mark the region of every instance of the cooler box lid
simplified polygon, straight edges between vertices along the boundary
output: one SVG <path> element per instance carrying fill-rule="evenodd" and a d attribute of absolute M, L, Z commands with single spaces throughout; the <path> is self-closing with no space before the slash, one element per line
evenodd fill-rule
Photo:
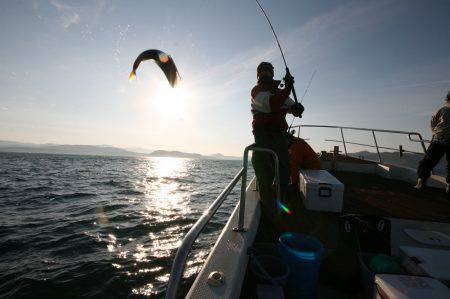
<path fill-rule="evenodd" d="M 344 191 L 344 184 L 342 183 L 327 171 L 325 170 L 300 170 L 299 174 L 300 176 L 300 180 L 305 182 L 308 188 L 316 189 L 322 186 L 326 185 L 330 186 L 331 184 L 333 190 L 340 191 Z"/>
<path fill-rule="evenodd" d="M 375 277 L 375 283 L 378 294 L 380 294 L 383 299 L 421 299 L 425 298 L 434 299 L 446 299 L 450 298 L 450 291 L 443 283 L 435 279 L 426 277 L 401 275 L 389 274 L 377 274 Z"/>

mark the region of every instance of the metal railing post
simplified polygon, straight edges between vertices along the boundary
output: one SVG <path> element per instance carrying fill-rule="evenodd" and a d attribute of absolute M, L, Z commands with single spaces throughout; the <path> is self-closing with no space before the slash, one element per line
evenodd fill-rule
<path fill-rule="evenodd" d="M 422 147 L 423 153 L 426 153 L 425 143 L 430 143 L 430 140 L 423 139 L 421 134 L 417 132 L 405 131 L 367 128 L 357 127 L 334 126 L 330 125 L 314 125 L 304 124 L 291 127 L 294 128 L 298 128 L 299 133 L 302 128 L 328 128 L 326 129 L 335 128 L 340 129 L 341 133 L 341 140 L 325 139 L 325 141 L 336 142 L 343 143 L 347 156 L 347 150 L 346 145 L 350 144 L 376 148 L 380 164 L 382 161 L 380 149 L 397 150 L 399 149 L 380 146 L 378 145 L 377 140 L 375 133 L 376 132 L 407 135 L 411 142 L 420 142 Z M 353 142 L 346 140 L 343 133 L 343 129 L 350 130 L 363 131 L 372 132 L 374 140 L 375 145 L 366 144 Z M 423 154 L 418 152 L 403 149 L 403 153 Z M 418 136 L 417 140 L 412 138 L 412 136 Z"/>
<path fill-rule="evenodd" d="M 233 189 L 243 174 L 244 170 L 242 168 L 235 177 L 207 209 L 192 227 L 186 235 L 178 249 L 172 266 L 165 298 L 168 299 L 176 299 L 179 286 L 184 270 L 187 258 L 191 248 L 200 233 Z"/>
<path fill-rule="evenodd" d="M 377 142 L 374 130 L 372 130 L 372 132 L 376 148 L 379 159 L 379 162 L 382 163 L 382 159 L 381 156 Z"/>
<path fill-rule="evenodd" d="M 423 138 L 422 137 L 420 133 L 413 133 L 418 136 L 421 144 L 422 146 L 423 152 L 426 153 L 426 149 Z M 409 139 L 411 140 L 410 136 L 409 134 Z"/>
<path fill-rule="evenodd" d="M 347 151 L 346 144 L 343 132 L 343 128 L 341 126 L 340 130 L 342 138 L 342 142 L 344 147 L 345 155 L 348 156 Z"/>
<path fill-rule="evenodd" d="M 232 229 L 237 232 L 241 232 L 245 231 L 244 225 L 245 215 L 246 188 L 246 177 L 248 161 L 248 153 L 251 149 L 254 152 L 265 152 L 269 153 L 273 156 L 275 167 L 275 172 L 276 190 L 277 198 L 280 199 L 281 192 L 280 187 L 279 164 L 278 156 L 274 151 L 269 149 L 257 147 L 253 144 L 246 147 L 244 151 L 243 164 L 244 162 L 243 168 L 243 172 L 241 188 L 241 196 L 239 204 L 240 210 L 239 208 L 239 213 L 238 226 Z"/>
<path fill-rule="evenodd" d="M 238 225 L 237 227 L 233 228 L 233 231 L 240 232 L 244 232 L 245 230 L 244 225 L 245 215 L 246 187 L 247 177 L 248 157 L 248 153 L 252 145 L 246 147 L 244 151 L 243 162 L 243 170 L 241 182 L 241 192 L 239 204 L 240 208 L 239 210 Z"/>

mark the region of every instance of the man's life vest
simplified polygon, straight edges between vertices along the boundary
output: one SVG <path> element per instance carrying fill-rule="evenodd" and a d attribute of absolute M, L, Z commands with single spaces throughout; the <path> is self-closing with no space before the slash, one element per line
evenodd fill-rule
<path fill-rule="evenodd" d="M 261 84 L 257 84 L 251 91 L 251 109 L 253 116 L 253 120 L 252 125 L 253 129 L 253 133 L 257 132 L 272 133 L 282 133 L 287 131 L 288 127 L 285 117 L 289 109 L 295 102 L 289 97 L 290 90 L 286 89 L 280 89 L 275 86 L 265 86 Z"/>

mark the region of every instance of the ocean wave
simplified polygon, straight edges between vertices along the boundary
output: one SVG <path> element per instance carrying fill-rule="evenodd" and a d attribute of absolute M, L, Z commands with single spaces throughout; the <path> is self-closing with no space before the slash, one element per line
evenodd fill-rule
<path fill-rule="evenodd" d="M 142 195 L 146 193 L 136 190 L 128 189 L 130 190 L 123 190 L 118 192 L 117 194 L 124 195 Z"/>
<path fill-rule="evenodd" d="M 68 199 L 74 199 L 86 197 L 94 197 L 97 195 L 93 193 L 75 192 L 74 193 L 60 194 L 49 194 L 45 197 L 53 200 L 55 199 L 59 200 Z"/>
<path fill-rule="evenodd" d="M 27 192 L 40 191 L 48 191 L 53 189 L 47 186 L 37 186 L 35 187 L 29 187 L 24 189 L 23 191 Z"/>
<path fill-rule="evenodd" d="M 162 177 L 163 182 L 165 183 L 170 182 L 174 182 L 187 184 L 196 183 L 196 181 L 191 178 L 181 177 Z"/>
<path fill-rule="evenodd" d="M 70 298 L 91 297 L 119 298 L 140 297 L 149 292 L 158 297 L 164 294 L 167 283 L 167 277 L 177 249 L 176 245 L 214 198 L 228 183 L 223 178 L 233 176 L 239 169 L 240 165 L 214 161 L 188 160 L 174 176 L 159 176 L 151 173 L 158 173 L 154 165 L 148 163 L 148 159 L 130 158 L 67 156 L 46 155 L 42 161 L 42 155 L 28 154 L 0 155 L 0 168 L 3 172 L 1 185 L 0 214 L 0 255 L 2 259 L 2 270 L 0 274 L 0 297 L 66 297 Z M 228 200 L 199 239 L 193 254 L 203 251 L 207 252 L 233 207 Z M 197 259 L 187 268 L 189 279 L 182 282 L 182 287 L 187 286 L 204 259 Z M 167 191 L 182 195 L 165 197 L 156 206 L 153 198 L 145 196 Z M 210 169 L 220 168 L 221 175 Z M 170 189 L 164 189 L 164 184 L 171 184 Z"/>

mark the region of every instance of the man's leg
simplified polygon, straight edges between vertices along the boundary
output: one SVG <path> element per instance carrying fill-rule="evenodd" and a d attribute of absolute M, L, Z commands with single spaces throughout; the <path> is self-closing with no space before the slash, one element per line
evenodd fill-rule
<path fill-rule="evenodd" d="M 447 170 L 446 177 L 447 186 L 446 187 L 446 192 L 449 196 L 450 194 L 450 144 L 446 144 L 445 147 L 446 163 L 447 161 L 446 170 Z"/>
<path fill-rule="evenodd" d="M 446 150 L 445 145 L 439 143 L 435 143 L 431 142 L 429 146 L 423 159 L 419 163 L 418 170 L 417 168 L 418 183 L 415 187 L 419 189 L 424 189 L 427 181 L 431 174 L 431 172 L 434 167 L 439 161 L 442 157 Z"/>
<path fill-rule="evenodd" d="M 263 214 L 270 218 L 273 216 L 274 206 L 273 201 L 274 193 L 272 189 L 273 177 L 273 162 L 271 161 L 272 157 L 266 153 L 257 152 L 253 152 L 252 157 L 252 163 L 257 179 Z"/>
<path fill-rule="evenodd" d="M 283 201 L 287 200 L 290 174 L 289 154 L 288 151 L 288 141 L 285 135 L 277 135 L 275 144 L 276 146 L 275 151 L 277 154 L 279 162 L 280 189 L 280 199 Z"/>
<path fill-rule="evenodd" d="M 259 191 L 261 202 L 263 216 L 264 216 L 272 220 L 274 217 L 275 208 L 274 196 L 274 192 L 272 187 L 274 176 L 274 168 L 273 157 L 269 153 L 257 152 L 252 152 L 252 164 L 254 168 L 258 183 Z M 263 148 L 273 149 L 272 143 L 273 143 L 271 138 L 265 134 L 255 134 L 255 146 Z"/>

